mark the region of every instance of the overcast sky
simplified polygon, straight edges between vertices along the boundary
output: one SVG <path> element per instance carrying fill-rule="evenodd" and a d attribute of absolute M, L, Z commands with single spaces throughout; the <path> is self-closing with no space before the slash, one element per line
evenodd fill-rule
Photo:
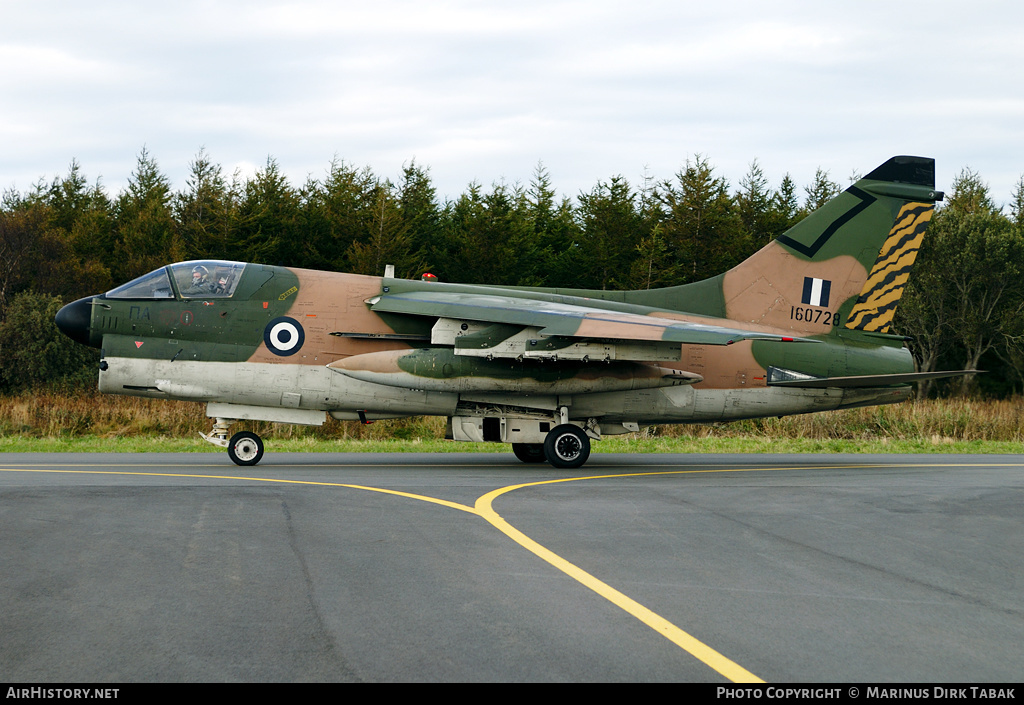
<path fill-rule="evenodd" d="M 541 161 L 559 194 L 572 197 L 619 173 L 638 186 L 645 172 L 658 179 L 669 179 L 699 153 L 735 188 L 755 158 L 775 187 L 787 171 L 802 188 L 820 166 L 845 187 L 852 173 L 866 173 L 896 153 L 936 157 L 938 188 L 948 190 L 955 175 L 970 166 L 989 184 L 996 203 L 1007 203 L 1024 170 L 1024 4 L 1008 1 L 733 2 L 558 0 L 411 2 L 388 0 L 353 2 L 188 1 L 169 3 L 0 0 L 0 188 L 27 191 L 36 180 L 65 174 L 72 158 L 113 196 L 123 188 L 144 145 L 180 191 L 190 163 L 201 148 L 229 175 L 238 168 L 247 176 L 272 156 L 294 185 L 325 175 L 333 158 L 395 180 L 411 159 L 429 168 L 440 198 L 459 196 L 471 181 L 527 183 Z"/>

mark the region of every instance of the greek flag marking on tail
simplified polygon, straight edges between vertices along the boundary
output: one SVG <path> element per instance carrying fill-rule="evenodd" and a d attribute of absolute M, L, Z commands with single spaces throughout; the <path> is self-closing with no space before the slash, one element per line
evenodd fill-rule
<path fill-rule="evenodd" d="M 831 284 L 832 281 L 809 277 L 805 277 L 804 282 L 802 299 L 802 303 L 813 306 L 828 307 Z"/>

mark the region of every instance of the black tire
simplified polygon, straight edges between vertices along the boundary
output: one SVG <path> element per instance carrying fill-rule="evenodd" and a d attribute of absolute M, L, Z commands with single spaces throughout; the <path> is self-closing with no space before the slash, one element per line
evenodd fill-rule
<path fill-rule="evenodd" d="M 262 459 L 264 452 L 264 446 L 260 437 L 253 432 L 242 431 L 233 435 L 228 444 L 228 454 L 232 461 L 239 466 L 254 466 Z"/>
<path fill-rule="evenodd" d="M 538 443 L 513 443 L 512 448 L 513 452 L 518 459 L 525 463 L 541 463 L 546 461 L 544 448 L 544 444 Z"/>
<path fill-rule="evenodd" d="M 557 426 L 548 433 L 544 443 L 544 453 L 547 460 L 553 467 L 565 469 L 572 469 L 580 467 L 589 459 L 590 451 L 590 439 L 582 429 L 572 424 L 564 424 Z"/>

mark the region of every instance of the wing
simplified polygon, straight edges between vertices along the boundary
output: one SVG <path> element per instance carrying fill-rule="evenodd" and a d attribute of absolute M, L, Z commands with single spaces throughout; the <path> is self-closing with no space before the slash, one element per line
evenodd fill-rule
<path fill-rule="evenodd" d="M 728 345 L 744 340 L 754 339 L 784 341 L 819 342 L 808 338 L 796 338 L 714 324 L 685 321 L 569 303 L 505 295 L 422 290 L 380 295 L 369 301 L 372 311 L 434 317 L 439 319 L 432 333 L 432 343 L 454 345 L 456 354 L 495 357 L 526 357 L 592 360 L 628 359 L 635 360 L 678 360 L 681 344 L 708 345 Z"/>

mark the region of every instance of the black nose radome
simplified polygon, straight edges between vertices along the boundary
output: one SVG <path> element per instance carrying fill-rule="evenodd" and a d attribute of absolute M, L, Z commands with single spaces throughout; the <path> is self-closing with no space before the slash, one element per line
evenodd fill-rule
<path fill-rule="evenodd" d="M 86 297 L 62 307 L 55 316 L 55 322 L 59 330 L 71 339 L 83 344 L 89 345 L 92 304 L 93 297 Z"/>

